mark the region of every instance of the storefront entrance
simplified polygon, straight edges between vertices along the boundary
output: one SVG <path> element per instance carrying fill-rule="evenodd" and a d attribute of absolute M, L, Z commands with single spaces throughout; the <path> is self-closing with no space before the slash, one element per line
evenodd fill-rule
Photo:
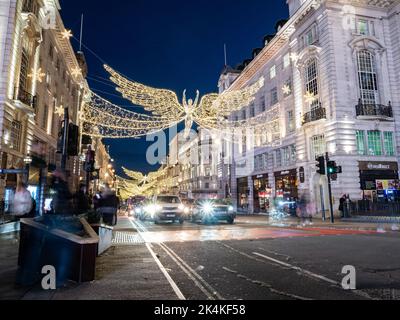
<path fill-rule="evenodd" d="M 292 170 L 277 172 L 276 171 L 275 175 L 276 197 L 279 199 L 283 199 L 287 200 L 294 199 L 298 198 L 298 186 L 297 169 Z"/>
<path fill-rule="evenodd" d="M 267 213 L 270 207 L 271 200 L 272 194 L 272 190 L 269 185 L 268 176 L 268 174 L 263 174 L 265 175 L 261 175 L 253 176 L 254 198 L 254 212 L 257 213 Z"/>
<path fill-rule="evenodd" d="M 245 177 L 237 180 L 237 186 L 238 194 L 237 192 L 238 198 L 238 209 L 241 210 L 248 210 L 249 206 L 249 197 L 250 191 L 247 177 Z"/>

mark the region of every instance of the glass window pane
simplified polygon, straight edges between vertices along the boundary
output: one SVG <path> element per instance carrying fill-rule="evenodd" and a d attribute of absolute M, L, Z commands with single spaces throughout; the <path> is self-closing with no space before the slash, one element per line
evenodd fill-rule
<path fill-rule="evenodd" d="M 387 156 L 393 156 L 395 155 L 394 146 L 393 132 L 384 132 L 384 140 L 385 152 Z"/>
<path fill-rule="evenodd" d="M 381 135 L 380 131 L 368 131 L 368 154 L 374 156 L 382 156 L 383 152 L 382 147 Z"/>
<path fill-rule="evenodd" d="M 366 154 L 365 137 L 364 131 L 359 130 L 356 132 L 357 146 L 357 150 L 359 155 L 364 155 Z"/>

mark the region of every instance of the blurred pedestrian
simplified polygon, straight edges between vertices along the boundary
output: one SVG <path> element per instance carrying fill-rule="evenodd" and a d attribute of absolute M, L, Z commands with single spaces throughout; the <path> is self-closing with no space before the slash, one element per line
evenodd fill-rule
<path fill-rule="evenodd" d="M 71 204 L 72 199 L 72 195 L 69 189 L 66 177 L 64 172 L 58 170 L 53 173 L 53 179 L 51 188 L 55 191 L 55 195 L 52 202 L 53 213 L 57 215 L 74 215 L 73 209 L 72 202 Z"/>
<path fill-rule="evenodd" d="M 83 185 L 80 185 L 78 192 L 74 195 L 76 213 L 80 215 L 81 214 L 89 213 L 88 212 L 90 207 L 89 200 L 89 199 L 86 193 L 86 186 L 82 184 Z"/>
<path fill-rule="evenodd" d="M 17 187 L 12 203 L 12 209 L 11 211 L 13 216 L 19 219 L 20 218 L 27 218 L 31 212 L 33 205 L 32 197 L 30 193 L 27 189 L 25 184 L 23 182 L 19 181 Z"/>
<path fill-rule="evenodd" d="M 345 217 L 345 213 L 346 197 L 347 199 L 346 195 L 343 195 L 340 199 L 339 206 L 339 210 L 341 214 L 341 218 L 344 218 Z"/>
<path fill-rule="evenodd" d="M 302 195 L 298 200 L 297 209 L 298 215 L 301 220 L 302 224 L 304 225 L 306 221 L 307 215 L 307 203 L 304 195 Z"/>
<path fill-rule="evenodd" d="M 117 216 L 119 204 L 119 200 L 114 191 L 110 189 L 109 185 L 107 183 L 104 187 L 103 191 L 101 193 L 99 203 L 99 209 L 98 209 L 101 214 L 103 218 L 103 222 L 108 225 L 115 226 L 117 223 Z"/>

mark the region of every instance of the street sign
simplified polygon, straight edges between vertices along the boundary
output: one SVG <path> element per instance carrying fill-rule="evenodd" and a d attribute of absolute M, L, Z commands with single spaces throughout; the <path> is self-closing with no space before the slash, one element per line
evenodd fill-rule
<path fill-rule="evenodd" d="M 24 169 L 0 169 L 0 174 L 28 174 L 28 171 Z"/>

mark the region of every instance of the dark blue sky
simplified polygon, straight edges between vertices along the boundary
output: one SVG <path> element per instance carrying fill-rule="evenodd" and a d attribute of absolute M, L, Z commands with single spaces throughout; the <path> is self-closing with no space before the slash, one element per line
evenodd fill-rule
<path fill-rule="evenodd" d="M 252 49 L 261 46 L 264 35 L 274 33 L 275 22 L 288 16 L 286 0 L 208 0 L 204 1 L 186 0 L 151 1 L 153 0 L 107 1 L 61 0 L 62 15 L 66 29 L 72 29 L 75 37 L 79 39 L 80 15 L 85 14 L 83 43 L 109 65 L 134 80 L 155 87 L 172 89 L 181 97 L 183 90 L 188 89 L 188 95 L 193 95 L 198 88 L 202 94 L 216 92 L 219 75 L 224 65 L 223 44 L 227 43 L 228 53 L 228 64 L 235 65 L 251 56 Z M 111 154 L 115 159 L 118 167 L 124 166 L 146 172 L 152 169 L 147 163 L 145 154 L 147 146 L 146 140 L 105 140 L 106 144 L 110 145 Z M 113 88 L 92 80 L 98 77 L 108 78 L 102 67 L 102 62 L 84 48 L 89 67 L 89 81 L 91 88 L 113 94 L 117 94 Z M 99 93 L 106 98 L 120 105 L 130 104 L 115 96 Z M 77 42 L 72 40 L 73 45 L 77 48 Z"/>

